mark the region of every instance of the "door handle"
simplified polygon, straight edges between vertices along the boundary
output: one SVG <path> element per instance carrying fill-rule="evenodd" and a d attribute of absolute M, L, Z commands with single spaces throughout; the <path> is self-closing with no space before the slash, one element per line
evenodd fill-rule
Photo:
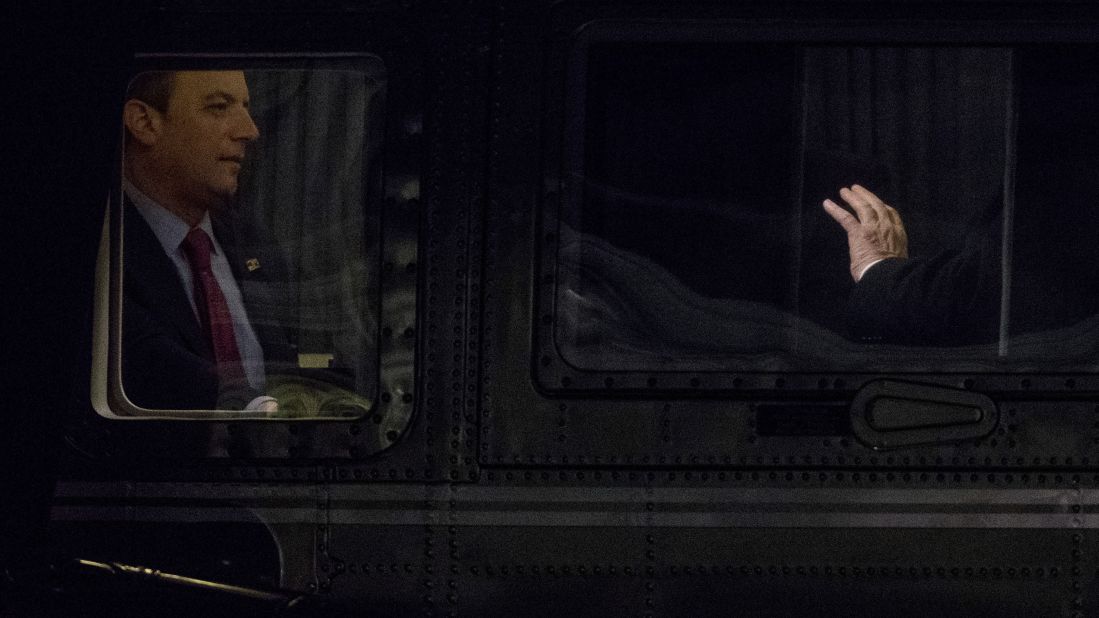
<path fill-rule="evenodd" d="M 992 433 L 998 422 L 998 410 L 993 400 L 984 394 L 941 386 L 888 380 L 877 380 L 868 383 L 856 393 L 850 408 L 852 428 L 857 439 L 875 449 L 888 449 L 922 445 L 942 444 L 982 438 Z"/>

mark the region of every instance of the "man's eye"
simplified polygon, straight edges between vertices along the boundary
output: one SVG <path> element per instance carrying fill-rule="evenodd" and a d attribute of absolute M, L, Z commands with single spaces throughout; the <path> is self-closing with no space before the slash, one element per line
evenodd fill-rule
<path fill-rule="evenodd" d="M 229 104 L 225 102 L 219 103 L 214 103 L 207 105 L 207 109 L 216 112 L 226 112 L 229 108 Z"/>

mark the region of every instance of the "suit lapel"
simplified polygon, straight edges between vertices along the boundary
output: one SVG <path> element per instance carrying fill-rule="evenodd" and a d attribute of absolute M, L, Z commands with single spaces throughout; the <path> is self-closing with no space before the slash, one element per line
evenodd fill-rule
<path fill-rule="evenodd" d="M 163 327 L 175 330 L 188 347 L 203 357 L 212 358 L 209 342 L 204 338 L 177 270 L 145 220 L 127 200 L 124 219 L 124 287 L 126 294 L 150 310 L 154 316 L 163 316 Z"/>

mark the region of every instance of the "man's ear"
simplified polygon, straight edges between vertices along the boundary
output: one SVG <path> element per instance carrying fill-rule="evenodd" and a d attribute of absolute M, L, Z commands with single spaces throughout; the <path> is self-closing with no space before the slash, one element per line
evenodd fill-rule
<path fill-rule="evenodd" d="M 138 99 L 131 99 L 125 102 L 123 113 L 123 122 L 130 135 L 138 142 L 146 146 L 152 146 L 160 135 L 162 123 L 162 116 L 160 112 L 152 107 L 147 103 Z"/>

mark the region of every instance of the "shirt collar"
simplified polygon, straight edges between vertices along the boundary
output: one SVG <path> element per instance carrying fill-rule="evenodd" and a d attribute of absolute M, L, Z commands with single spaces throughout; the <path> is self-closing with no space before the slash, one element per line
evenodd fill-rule
<path fill-rule="evenodd" d="M 180 246 L 191 229 L 187 223 L 136 188 L 129 180 L 124 178 L 123 184 L 125 192 L 152 230 L 165 251 L 169 256 L 180 250 Z M 203 216 L 197 227 L 201 228 L 213 241 L 214 251 L 219 252 L 218 244 L 214 238 L 212 225 L 208 210 Z"/>

